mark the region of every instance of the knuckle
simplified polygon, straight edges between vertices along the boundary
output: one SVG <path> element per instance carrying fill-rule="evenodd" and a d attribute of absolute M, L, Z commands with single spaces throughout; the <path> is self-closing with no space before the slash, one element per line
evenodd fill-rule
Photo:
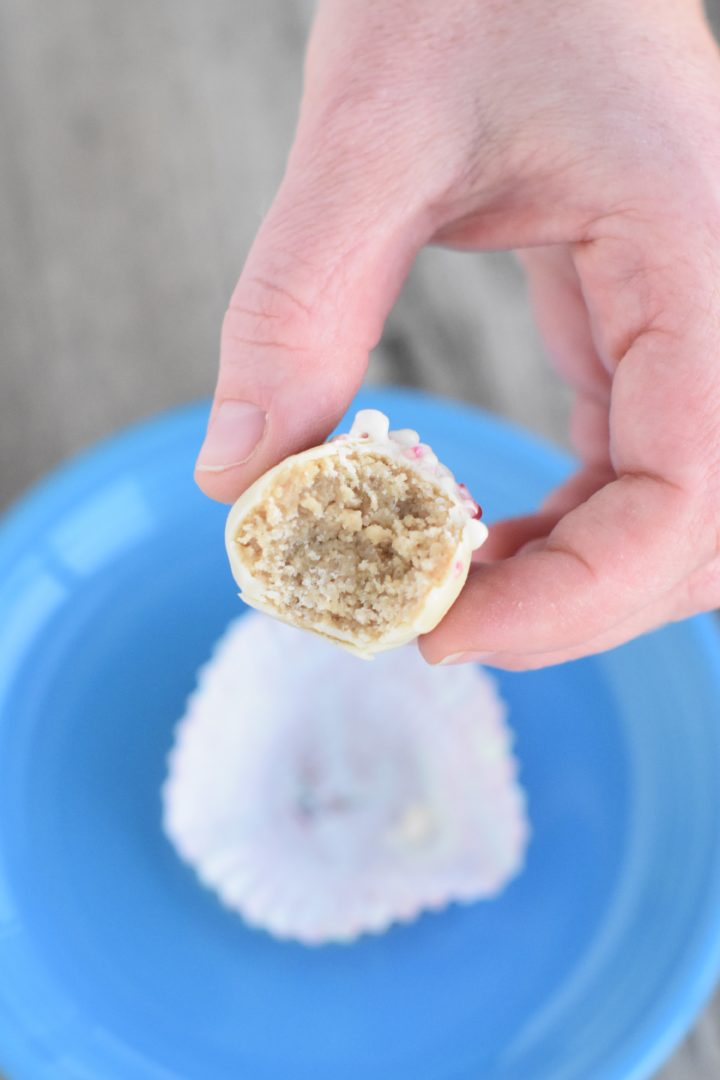
<path fill-rule="evenodd" d="M 222 334 L 223 344 L 271 349 L 277 348 L 290 352 L 303 350 L 311 345 L 314 331 L 313 310 L 311 304 L 291 289 L 269 277 L 253 275 L 243 277 L 228 307 L 223 321 Z"/>
<path fill-rule="evenodd" d="M 283 279 L 288 277 L 287 267 L 273 267 L 271 272 L 264 275 L 257 273 L 244 273 L 229 305 L 229 313 L 237 312 L 254 314 L 258 318 L 285 323 L 304 323 L 312 316 L 312 304 L 310 298 L 302 296 L 299 289 L 285 283 Z"/>

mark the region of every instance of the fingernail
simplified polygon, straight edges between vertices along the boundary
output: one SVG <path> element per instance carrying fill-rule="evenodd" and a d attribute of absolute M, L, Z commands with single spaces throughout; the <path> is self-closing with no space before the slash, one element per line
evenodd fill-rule
<path fill-rule="evenodd" d="M 197 468 L 202 471 L 218 472 L 243 464 L 249 460 L 262 438 L 266 425 L 267 415 L 260 407 L 248 402 L 236 400 L 224 400 L 219 405 L 213 415 L 206 436 L 198 457 Z"/>
<path fill-rule="evenodd" d="M 459 652 L 454 654 L 451 654 L 439 661 L 439 665 L 450 665 L 466 663 L 489 663 L 495 654 L 488 652 Z"/>

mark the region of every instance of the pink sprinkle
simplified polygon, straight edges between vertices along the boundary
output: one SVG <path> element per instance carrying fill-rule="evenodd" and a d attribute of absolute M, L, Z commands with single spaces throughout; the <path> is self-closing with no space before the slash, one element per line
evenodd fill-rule
<path fill-rule="evenodd" d="M 460 574 L 463 569 L 463 565 L 462 561 L 458 560 L 455 564 L 454 568 L 456 576 Z"/>
<path fill-rule="evenodd" d="M 461 496 L 473 518 L 478 519 L 482 518 L 482 510 L 472 497 L 466 485 L 460 482 L 457 486 Z"/>
<path fill-rule="evenodd" d="M 366 439 L 369 438 L 369 433 L 365 432 L 363 433 L 361 433 L 360 438 Z"/>
<path fill-rule="evenodd" d="M 418 460 L 424 457 L 426 453 L 426 447 L 420 444 L 405 448 L 404 453 L 406 457 L 416 460 Z"/>

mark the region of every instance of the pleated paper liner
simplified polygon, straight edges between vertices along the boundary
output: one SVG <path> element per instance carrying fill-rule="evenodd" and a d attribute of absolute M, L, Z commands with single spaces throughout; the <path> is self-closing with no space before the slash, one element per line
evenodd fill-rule
<path fill-rule="evenodd" d="M 494 896 L 521 868 L 528 835 L 524 796 L 517 779 L 505 706 L 490 675 L 475 666 L 429 668 L 412 645 L 383 655 L 370 665 L 316 637 L 254 612 L 234 621 L 199 674 L 197 687 L 179 724 L 163 794 L 166 831 L 179 853 L 223 902 L 250 923 L 278 936 L 313 944 L 351 940 L 454 902 L 471 902 Z"/>

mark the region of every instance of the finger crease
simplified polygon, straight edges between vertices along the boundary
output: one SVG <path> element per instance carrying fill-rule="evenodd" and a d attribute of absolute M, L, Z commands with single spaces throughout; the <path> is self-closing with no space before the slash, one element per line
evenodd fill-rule
<path fill-rule="evenodd" d="M 545 551 L 548 552 L 563 555 L 573 560 L 581 566 L 594 582 L 598 582 L 598 576 L 596 571 L 592 564 L 579 552 L 573 548 L 549 539 L 545 546 Z"/>
<path fill-rule="evenodd" d="M 228 310 L 234 314 L 245 316 L 250 316 L 262 319 L 279 319 L 282 317 L 278 314 L 267 310 L 255 310 L 250 308 L 231 305 Z"/>
<path fill-rule="evenodd" d="M 250 279 L 250 283 L 258 285 L 260 288 L 283 297 L 300 310 L 307 316 L 311 316 L 312 312 L 311 308 L 300 300 L 293 293 L 273 282 L 267 279 L 258 276 L 254 276 Z"/>
<path fill-rule="evenodd" d="M 226 332 L 223 335 L 223 341 L 229 341 L 252 348 L 263 348 L 280 349 L 287 352 L 294 353 L 303 353 L 308 352 L 308 349 L 299 346 L 295 346 L 285 341 L 266 339 L 262 339 L 250 338 Z M 232 364 L 232 357 L 228 361 Z"/>
<path fill-rule="evenodd" d="M 683 495 L 686 495 L 686 489 L 680 484 L 660 474 L 644 470 L 625 470 L 619 474 L 618 479 L 628 478 L 643 481 L 649 481 L 662 486 L 670 488 Z"/>

